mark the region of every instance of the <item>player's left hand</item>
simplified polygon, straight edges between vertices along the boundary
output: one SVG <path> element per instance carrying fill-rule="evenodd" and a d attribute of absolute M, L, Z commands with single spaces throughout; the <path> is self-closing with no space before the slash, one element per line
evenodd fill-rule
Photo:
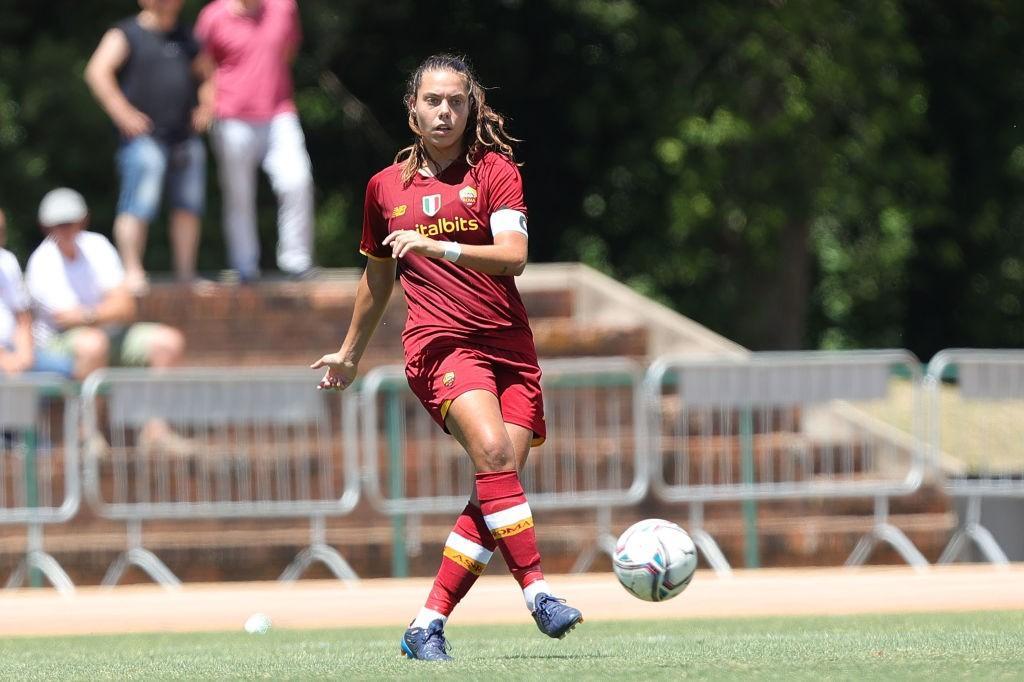
<path fill-rule="evenodd" d="M 399 230 L 389 234 L 384 238 L 382 245 L 391 245 L 393 258 L 401 258 L 412 252 L 428 257 L 439 258 L 444 254 L 444 246 L 439 242 L 429 238 L 414 230 Z"/>

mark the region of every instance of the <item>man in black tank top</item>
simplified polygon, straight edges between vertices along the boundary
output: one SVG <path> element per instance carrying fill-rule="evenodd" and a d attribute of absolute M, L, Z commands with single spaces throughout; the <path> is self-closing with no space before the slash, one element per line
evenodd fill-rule
<path fill-rule="evenodd" d="M 117 23 L 106 32 L 86 67 L 85 78 L 94 95 L 120 133 L 116 159 L 121 181 L 114 235 L 125 268 L 126 284 L 135 295 L 144 295 L 149 287 L 142 261 L 149 224 L 156 216 L 164 192 L 170 208 L 170 225 L 175 274 L 180 282 L 191 283 L 196 279 L 195 267 L 201 216 L 205 207 L 206 151 L 199 134 L 208 128 L 212 115 L 212 85 L 198 58 L 199 48 L 190 29 L 179 21 L 183 0 L 139 0 L 140 13 Z"/>

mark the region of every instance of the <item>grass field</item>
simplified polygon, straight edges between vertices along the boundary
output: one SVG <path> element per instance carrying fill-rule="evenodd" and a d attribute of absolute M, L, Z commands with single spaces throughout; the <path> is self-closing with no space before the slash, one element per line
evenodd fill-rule
<path fill-rule="evenodd" d="M 898 679 L 1020 679 L 1024 672 L 1024 612 L 978 613 L 709 620 L 682 620 L 585 623 L 562 642 L 542 638 L 531 625 L 463 627 L 449 627 L 456 663 L 432 664 L 405 660 L 398 655 L 400 629 L 272 630 L 267 634 L 222 633 L 40 638 L 11 638 L 0 640 L 0 678 L 7 679 L 379 679 L 417 679 L 426 678 L 535 680 L 566 679 Z"/>

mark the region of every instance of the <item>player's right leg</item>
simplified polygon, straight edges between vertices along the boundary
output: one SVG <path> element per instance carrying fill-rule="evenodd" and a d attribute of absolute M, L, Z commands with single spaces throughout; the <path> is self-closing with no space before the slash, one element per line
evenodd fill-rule
<path fill-rule="evenodd" d="M 441 564 L 426 602 L 410 625 L 402 641 L 402 651 L 410 658 L 425 660 L 449 660 L 443 629 L 451 613 L 485 569 L 495 549 L 495 543 L 487 529 L 478 505 L 470 501 L 459 517 L 444 546 Z"/>

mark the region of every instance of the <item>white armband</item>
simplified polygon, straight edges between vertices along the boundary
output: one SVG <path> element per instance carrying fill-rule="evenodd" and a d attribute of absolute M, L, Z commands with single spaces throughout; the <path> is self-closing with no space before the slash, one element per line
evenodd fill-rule
<path fill-rule="evenodd" d="M 493 237 L 501 232 L 512 231 L 528 236 L 526 216 L 522 212 L 506 208 L 502 208 L 495 212 L 490 217 L 490 227 Z"/>

